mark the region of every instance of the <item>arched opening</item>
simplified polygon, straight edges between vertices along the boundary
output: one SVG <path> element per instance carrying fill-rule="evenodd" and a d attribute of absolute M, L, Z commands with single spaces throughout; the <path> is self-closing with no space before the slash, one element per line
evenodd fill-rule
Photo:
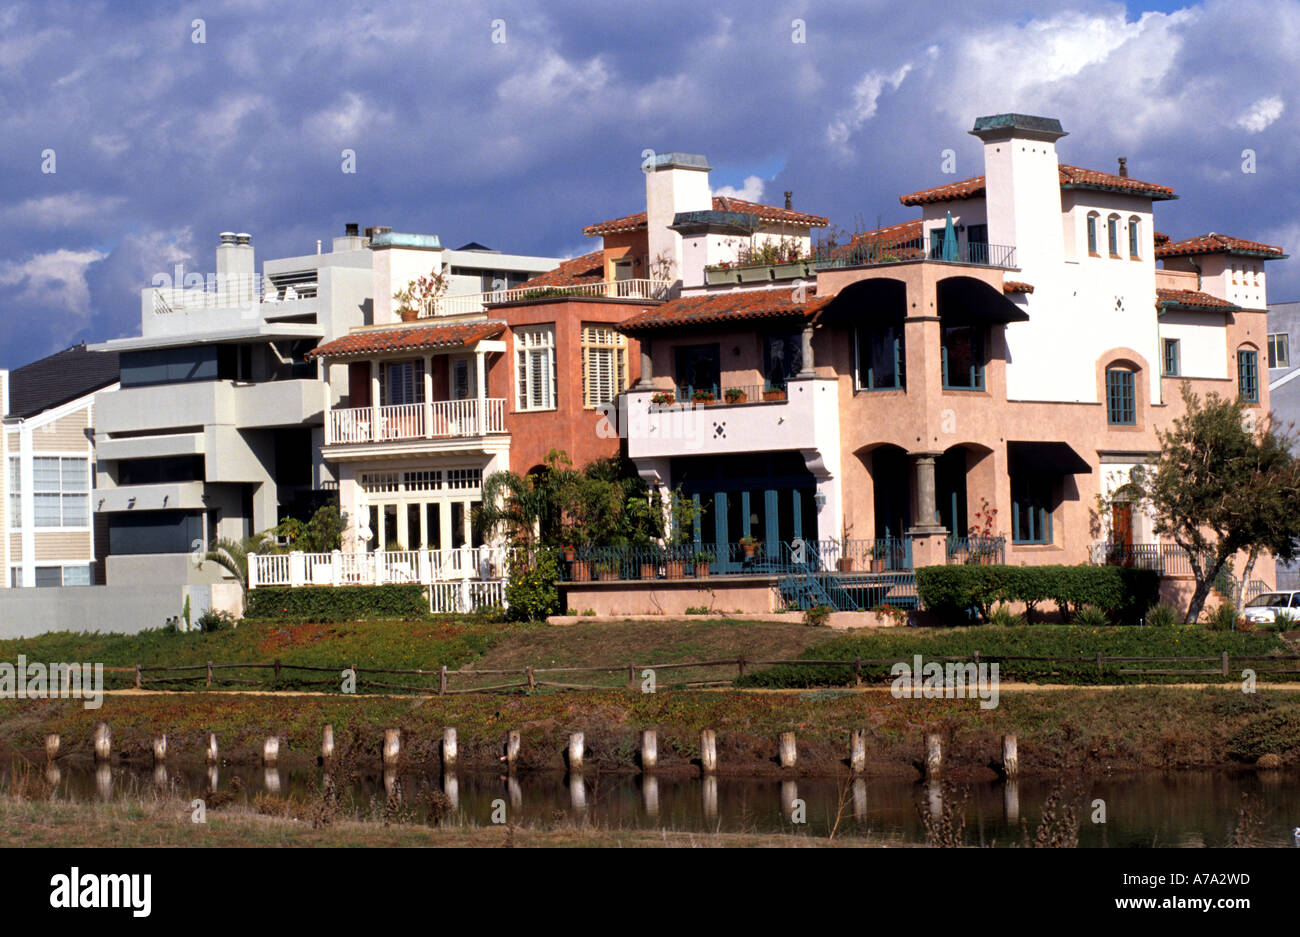
<path fill-rule="evenodd" d="M 854 391 L 894 390 L 906 388 L 906 351 L 903 321 L 906 314 L 906 286 L 902 281 L 886 278 L 874 278 L 856 282 L 841 290 L 823 312 L 821 318 L 822 325 L 843 329 L 853 351 Z"/>
<path fill-rule="evenodd" d="M 913 525 L 912 512 L 911 464 L 906 451 L 900 447 L 882 444 L 862 456 L 866 464 L 873 484 L 874 537 L 878 540 L 900 538 Z"/>
<path fill-rule="evenodd" d="M 957 276 L 941 280 L 936 287 L 936 303 L 940 321 L 942 380 L 944 389 L 982 390 L 986 388 L 986 366 L 990 357 L 990 349 L 994 347 L 992 329 L 1014 321 L 1028 321 L 1027 313 L 986 282 L 972 277 Z"/>

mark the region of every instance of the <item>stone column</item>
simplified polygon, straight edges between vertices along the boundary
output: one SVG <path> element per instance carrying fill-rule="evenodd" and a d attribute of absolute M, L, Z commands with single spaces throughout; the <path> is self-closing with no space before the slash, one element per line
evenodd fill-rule
<path fill-rule="evenodd" d="M 640 341 L 641 370 L 637 385 L 637 389 L 650 389 L 654 375 L 652 351 L 652 343 L 648 337 Z"/>
<path fill-rule="evenodd" d="M 913 568 L 931 565 L 944 565 L 947 561 L 947 530 L 940 524 L 937 509 L 935 462 L 938 452 L 915 452 L 910 454 L 914 460 L 913 485 L 915 505 L 915 524 L 906 532 L 911 544 Z"/>
<path fill-rule="evenodd" d="M 816 377 L 813 349 L 813 337 L 814 327 L 809 324 L 803 328 L 802 337 L 801 369 L 797 375 L 802 378 Z"/>
<path fill-rule="evenodd" d="M 370 362 L 371 410 L 371 441 L 380 441 L 380 401 L 381 397 L 380 378 L 380 362 L 373 358 Z"/>

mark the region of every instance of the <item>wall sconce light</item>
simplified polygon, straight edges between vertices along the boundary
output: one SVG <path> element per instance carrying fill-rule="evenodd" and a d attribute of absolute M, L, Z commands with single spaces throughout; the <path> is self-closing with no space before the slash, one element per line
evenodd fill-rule
<path fill-rule="evenodd" d="M 817 510 L 819 512 L 823 509 L 826 503 L 827 499 L 824 493 L 819 491 L 814 494 L 813 500 Z"/>

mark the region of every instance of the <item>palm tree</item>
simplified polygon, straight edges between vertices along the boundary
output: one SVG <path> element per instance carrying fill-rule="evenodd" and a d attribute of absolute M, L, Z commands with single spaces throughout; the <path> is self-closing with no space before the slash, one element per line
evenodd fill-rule
<path fill-rule="evenodd" d="M 230 572 L 239 583 L 243 594 L 246 600 L 248 591 L 248 572 L 249 556 L 259 552 L 266 541 L 266 534 L 260 534 L 237 540 L 222 538 L 215 540 L 204 556 L 204 560 L 213 562 Z"/>

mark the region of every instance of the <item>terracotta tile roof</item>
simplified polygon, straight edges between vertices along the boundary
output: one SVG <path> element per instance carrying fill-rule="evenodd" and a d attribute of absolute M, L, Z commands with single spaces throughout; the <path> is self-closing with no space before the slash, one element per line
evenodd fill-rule
<path fill-rule="evenodd" d="M 1284 259 L 1286 256 L 1280 247 L 1219 234 L 1211 233 L 1174 242 L 1168 242 L 1156 248 L 1156 258 L 1219 253 L 1235 254 L 1272 259 Z"/>
<path fill-rule="evenodd" d="M 923 237 L 923 221 L 919 219 L 908 221 L 887 226 L 853 235 L 848 246 L 849 251 L 856 246 L 864 244 L 870 244 L 885 248 L 892 247 Z"/>
<path fill-rule="evenodd" d="M 384 352 L 403 351 L 467 345 L 482 339 L 496 337 L 505 331 L 506 323 L 498 320 L 477 320 L 479 321 L 433 325 L 417 325 L 353 332 L 318 347 L 307 353 L 306 358 L 344 357 Z"/>
<path fill-rule="evenodd" d="M 604 264 L 603 251 L 598 250 L 564 261 L 556 268 L 528 280 L 522 284 L 520 288 L 546 287 L 564 286 L 600 282 L 604 281 Z"/>
<path fill-rule="evenodd" d="M 756 215 L 761 221 L 823 228 L 829 224 L 829 218 L 779 207 L 759 204 L 731 197 L 712 197 L 712 207 L 713 211 L 744 213 Z M 597 236 L 634 231 L 645 228 L 647 223 L 647 213 L 643 211 L 584 227 L 583 233 L 588 236 Z"/>
<path fill-rule="evenodd" d="M 1187 308 L 1225 310 L 1232 310 L 1241 308 L 1228 301 L 1201 291 L 1157 288 L 1157 308 L 1164 305 Z"/>
<path fill-rule="evenodd" d="M 765 319 L 810 319 L 834 297 L 817 298 L 811 295 L 805 303 L 794 303 L 789 289 L 754 289 L 678 298 L 655 308 L 647 309 L 623 321 L 618 327 L 621 332 L 630 333 Z"/>
<path fill-rule="evenodd" d="M 1017 293 L 1032 294 L 1035 288 L 1030 284 L 1021 281 L 1009 280 L 1004 280 L 1002 288 L 1005 293 Z"/>
<path fill-rule="evenodd" d="M 1159 231 L 1154 231 L 1153 236 L 1154 242 L 1157 247 L 1168 243 L 1170 239 L 1169 235 Z"/>
<path fill-rule="evenodd" d="M 1171 187 L 1113 174 L 1064 164 L 1060 164 L 1058 168 L 1061 188 L 1079 188 L 1115 191 L 1158 199 L 1172 199 L 1177 197 Z M 962 199 L 982 195 L 985 188 L 985 176 L 976 177 L 900 196 L 900 202 L 909 207 Z"/>

